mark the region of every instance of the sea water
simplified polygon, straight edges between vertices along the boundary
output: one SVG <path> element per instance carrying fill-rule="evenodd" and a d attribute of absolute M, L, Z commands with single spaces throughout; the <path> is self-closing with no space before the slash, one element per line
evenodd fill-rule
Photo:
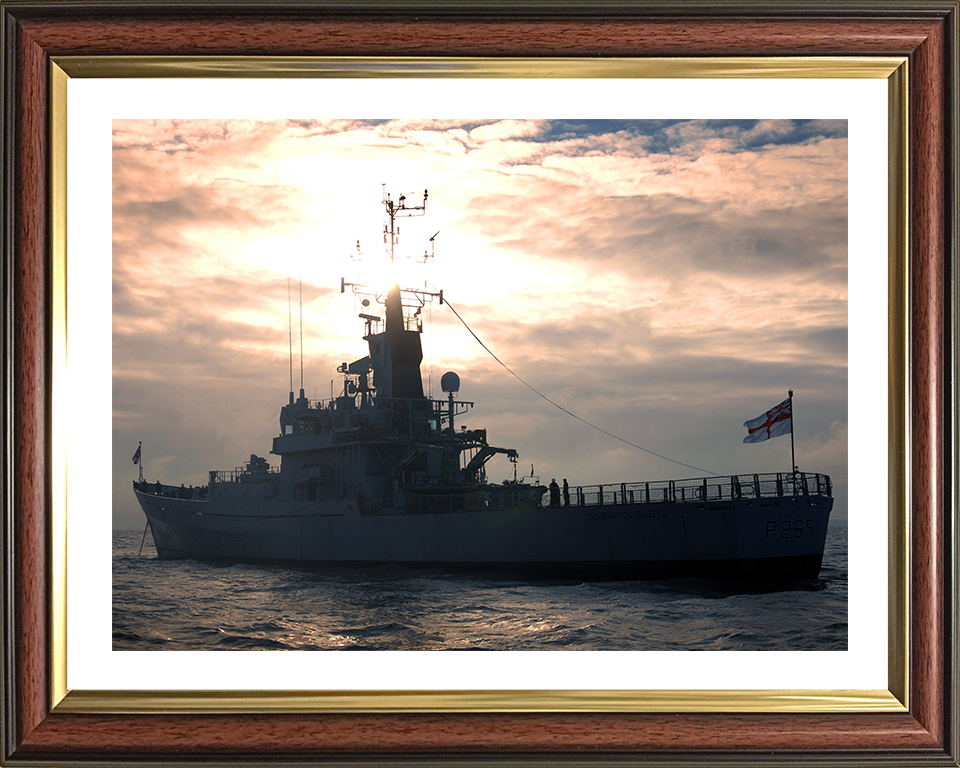
<path fill-rule="evenodd" d="M 845 522 L 829 527 L 820 578 L 767 587 L 694 579 L 648 581 L 590 582 L 520 578 L 513 573 L 450 573 L 385 566 L 372 569 L 327 568 L 311 569 L 273 565 L 223 564 L 158 558 L 148 532 L 140 552 L 143 531 L 113 531 L 113 650 L 129 650 L 563 650 L 750 650 L 847 650 L 847 530 Z"/>

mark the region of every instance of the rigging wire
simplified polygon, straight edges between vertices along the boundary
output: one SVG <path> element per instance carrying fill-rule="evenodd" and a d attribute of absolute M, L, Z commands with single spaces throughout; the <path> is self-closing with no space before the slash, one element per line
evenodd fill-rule
<path fill-rule="evenodd" d="M 433 383 L 434 365 L 433 346 L 431 343 L 430 348 L 429 386 L 430 397 L 433 398 Z M 428 317 L 428 333 L 430 338 L 433 339 L 432 320 L 432 302 L 427 305 L 428 309 L 427 313 Z"/>
<path fill-rule="evenodd" d="M 300 359 L 300 391 L 302 397 L 303 391 L 303 344 L 302 321 L 302 275 L 298 275 L 299 291 L 299 325 Z"/>
<path fill-rule="evenodd" d="M 138 554 L 138 559 L 142 554 L 142 550 L 144 545 L 146 533 L 149 526 L 149 520 L 148 518 L 142 537 L 140 547 Z"/>
<path fill-rule="evenodd" d="M 291 297 L 291 292 L 290 277 L 288 274 L 288 335 L 289 357 L 290 379 L 290 385 L 291 401 L 292 403 L 293 385 L 293 375 L 292 352 L 292 320 Z"/>
<path fill-rule="evenodd" d="M 660 454 L 629 441 L 614 434 L 586 420 L 552 400 L 523 379 L 509 368 L 505 363 L 496 356 L 476 334 L 450 303 L 445 295 L 443 301 L 480 345 L 509 373 L 515 378 L 543 399 L 568 415 L 608 436 L 625 444 L 662 459 L 700 472 L 716 476 L 720 474 L 709 470 L 700 468 Z"/>

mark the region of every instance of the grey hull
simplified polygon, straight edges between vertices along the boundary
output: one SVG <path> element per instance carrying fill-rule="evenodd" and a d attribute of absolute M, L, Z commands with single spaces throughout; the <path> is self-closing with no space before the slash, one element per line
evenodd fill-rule
<path fill-rule="evenodd" d="M 237 508 L 209 501 L 168 498 L 136 492 L 149 522 L 160 557 L 316 565 L 370 566 L 383 564 L 463 570 L 521 571 L 549 576 L 652 579 L 684 576 L 761 581 L 816 577 L 819 573 L 832 501 L 829 496 L 806 496 L 699 503 L 689 502 L 453 512 L 426 514 L 361 514 L 352 502 L 320 502 L 308 505 L 265 503 L 255 508 Z"/>

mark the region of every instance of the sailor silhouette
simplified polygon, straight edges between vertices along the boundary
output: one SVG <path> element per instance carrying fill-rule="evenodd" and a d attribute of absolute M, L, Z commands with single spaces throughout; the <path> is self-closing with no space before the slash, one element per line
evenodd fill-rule
<path fill-rule="evenodd" d="M 553 478 L 549 486 L 550 496 L 550 507 L 560 507 L 560 488 L 557 483 L 555 478 Z"/>

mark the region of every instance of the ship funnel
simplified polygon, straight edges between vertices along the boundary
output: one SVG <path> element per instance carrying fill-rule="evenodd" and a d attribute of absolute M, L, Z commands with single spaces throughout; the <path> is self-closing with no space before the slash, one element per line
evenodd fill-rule
<path fill-rule="evenodd" d="M 454 372 L 445 372 L 441 378 L 441 388 L 443 392 L 458 392 L 460 387 L 460 377 Z"/>

